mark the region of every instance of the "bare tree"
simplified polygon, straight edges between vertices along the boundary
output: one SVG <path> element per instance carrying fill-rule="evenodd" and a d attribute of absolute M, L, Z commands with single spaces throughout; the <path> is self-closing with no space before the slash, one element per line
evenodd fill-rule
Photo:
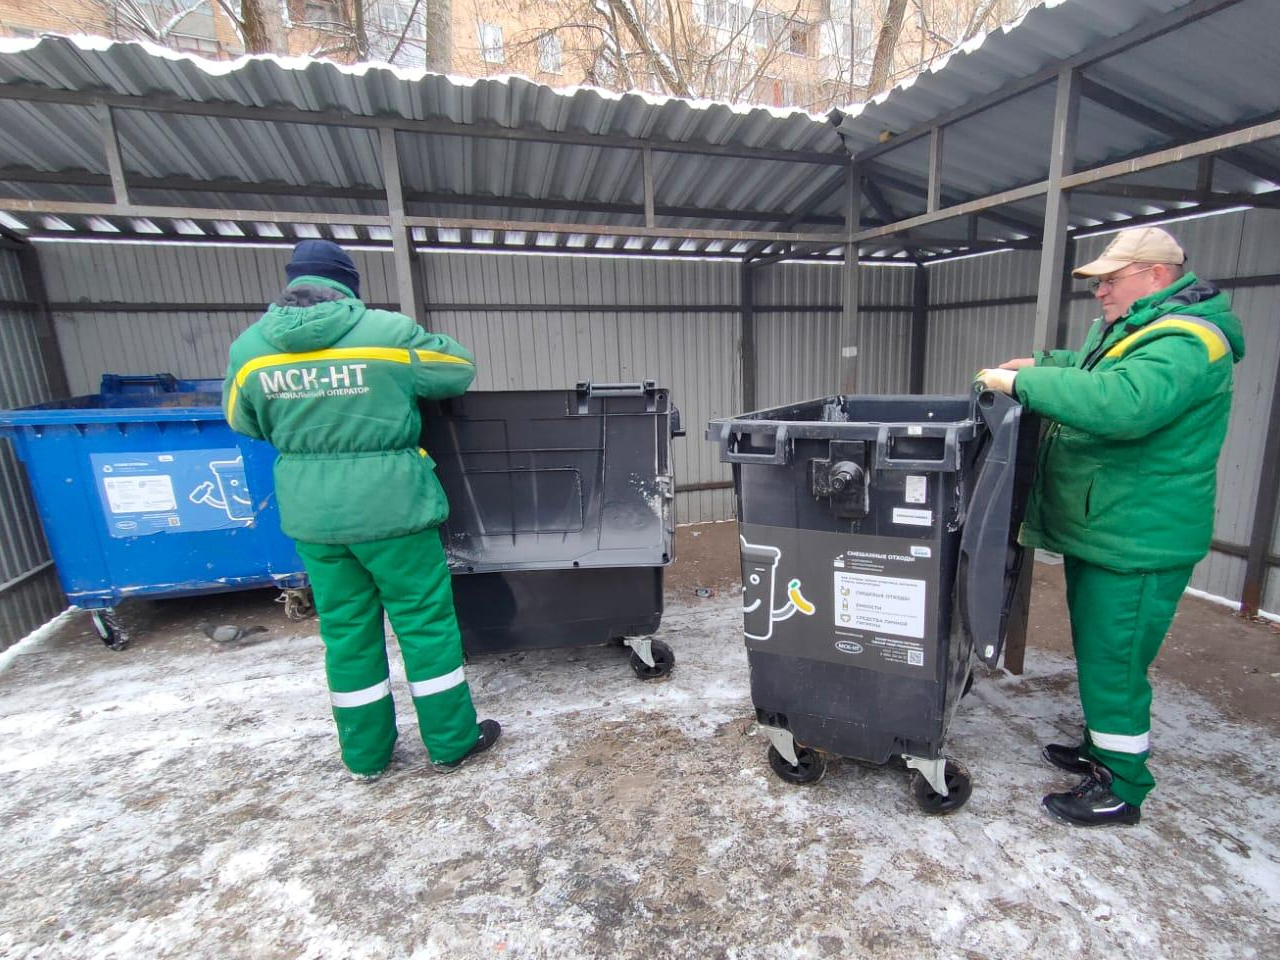
<path fill-rule="evenodd" d="M 453 6 L 451 0 L 425 0 L 426 68 L 446 74 L 452 70 L 453 38 L 452 28 L 453 16 Z"/>
<path fill-rule="evenodd" d="M 867 89 L 868 98 L 876 95 L 889 86 L 891 71 L 902 27 L 908 0 L 888 0 L 888 6 L 879 30 L 879 34 Z"/>
<path fill-rule="evenodd" d="M 218 0 L 219 5 L 228 16 L 240 37 L 247 53 L 271 53 L 283 55 L 288 53 L 288 44 L 278 0 Z"/>

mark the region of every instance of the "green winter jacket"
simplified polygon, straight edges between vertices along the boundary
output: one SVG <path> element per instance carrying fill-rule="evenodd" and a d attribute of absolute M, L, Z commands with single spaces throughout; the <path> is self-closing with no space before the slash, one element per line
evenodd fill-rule
<path fill-rule="evenodd" d="M 1034 366 L 1020 369 L 1013 384 L 1020 401 L 1028 408 L 1054 422 L 1041 445 L 1037 474 L 1019 541 L 1025 545 L 1042 547 L 1118 571 L 1153 571 L 1192 565 L 1207 555 L 1213 531 L 1217 460 L 1229 423 L 1233 365 L 1245 355 L 1242 327 L 1218 288 L 1188 273 L 1166 288 L 1135 302 L 1128 313 L 1111 325 L 1096 319 L 1080 352 L 1061 350 L 1036 353 Z"/>
<path fill-rule="evenodd" d="M 223 393 L 224 413 L 233 430 L 270 442 L 280 452 L 273 471 L 283 533 L 299 541 L 327 544 L 357 543 L 405 535 L 441 524 L 448 516 L 448 504 L 428 454 L 419 447 L 421 427 L 417 398 L 446 398 L 462 394 L 476 375 L 472 355 L 448 336 L 428 333 L 403 314 L 367 308 L 347 287 L 321 277 L 300 277 L 289 284 L 279 301 L 233 343 Z"/>

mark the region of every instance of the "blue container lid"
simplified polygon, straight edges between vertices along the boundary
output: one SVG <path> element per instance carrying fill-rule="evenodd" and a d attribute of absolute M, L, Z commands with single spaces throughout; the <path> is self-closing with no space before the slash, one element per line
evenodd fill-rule
<path fill-rule="evenodd" d="M 103 376 L 102 392 L 0 412 L 0 428 L 81 424 L 97 424 L 224 420 L 220 393 L 222 381 L 213 379 L 180 380 L 167 373 L 138 376 L 107 374 Z"/>

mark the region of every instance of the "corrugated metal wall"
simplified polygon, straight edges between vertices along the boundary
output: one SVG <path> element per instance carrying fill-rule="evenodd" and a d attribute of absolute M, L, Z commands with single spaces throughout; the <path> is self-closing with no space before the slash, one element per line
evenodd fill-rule
<path fill-rule="evenodd" d="M 980 367 L 1029 352 L 1040 256 L 1033 252 L 1015 252 L 952 261 L 929 268 L 931 308 L 926 367 L 926 390 L 944 392 L 961 390 Z M 1219 461 L 1219 488 L 1215 538 L 1242 546 L 1249 543 L 1262 451 L 1280 348 L 1280 328 L 1273 320 L 1280 305 L 1280 286 L 1251 285 L 1229 290 L 1246 330 L 1247 356 L 1235 370 L 1235 393 L 1230 430 Z M 1166 225 L 1189 253 L 1189 266 L 1204 278 L 1221 281 L 1280 273 L 1280 211 L 1256 210 L 1187 220 Z M 1191 586 L 1234 600 L 1241 596 L 1245 559 L 1215 551 L 1197 567 Z M 1079 345 L 1098 312 L 1091 297 L 1073 298 L 1069 314 L 1068 344 Z M 1076 258 L 1081 262 L 1100 254 L 1113 234 L 1080 239 Z M 1264 592 L 1264 609 L 1280 612 L 1280 577 L 1273 573 Z M 1017 304 L 962 306 L 971 302 L 1024 296 L 1031 301 Z M 1270 546 L 1274 553 L 1280 543 L 1280 523 Z"/>
<path fill-rule="evenodd" d="M 670 387 L 690 434 L 675 445 L 678 484 L 724 484 L 731 474 L 700 436 L 707 419 L 740 412 L 738 270 L 735 264 L 631 258 L 551 257 L 437 253 L 423 257 L 428 302 L 453 306 L 429 313 L 428 324 L 473 346 L 480 357 L 479 389 L 564 388 L 582 379 L 617 380 L 652 378 Z M 278 291 L 288 250 L 67 243 L 39 246 L 51 302 L 264 303 Z M 964 392 L 975 369 L 1029 350 L 1039 254 L 1016 252 L 947 262 L 929 268 L 931 312 L 925 358 L 925 392 Z M 184 377 L 221 376 L 229 342 L 258 312 L 177 310 L 152 313 L 61 310 L 55 316 L 73 392 L 92 392 L 101 373 L 169 371 Z M 782 264 L 756 269 L 757 406 L 764 407 L 835 392 L 839 385 L 840 266 Z M 1280 329 L 1267 322 L 1280 297 L 1274 286 L 1252 286 L 1232 292 L 1249 336 L 1249 356 L 1237 370 L 1236 405 L 1220 468 L 1218 539 L 1246 544 L 1280 340 Z M 873 393 L 907 391 L 913 269 L 887 266 L 861 270 L 862 307 L 857 340 L 859 388 Z M 1253 211 L 1181 222 L 1170 227 L 1190 251 L 1194 270 L 1219 280 L 1280 272 L 1279 212 Z M 1244 561 L 1215 553 L 1197 569 L 1193 585 L 1226 597 L 1239 597 Z M 680 494 L 678 509 L 682 523 L 732 517 L 732 491 L 722 488 Z M 370 302 L 388 302 L 394 297 L 389 253 L 354 251 Z M 1095 313 L 1091 298 L 1076 298 L 1071 304 L 1069 341 L 1078 344 Z M 1081 240 L 1079 258 L 1095 255 L 1109 240 L 1106 236 Z M 1280 609 L 1280 577 L 1266 591 L 1267 609 Z M 1011 304 L 973 303 L 1022 297 L 1029 301 Z"/>
<path fill-rule="evenodd" d="M 674 444 L 677 485 L 727 483 L 732 475 L 701 437 L 707 419 L 738 412 L 741 397 L 737 266 L 709 261 L 662 261 L 637 258 L 553 257 L 442 253 L 423 256 L 424 281 L 430 303 L 457 305 L 427 314 L 427 326 L 456 337 L 477 353 L 479 390 L 570 388 L 580 380 L 617 381 L 652 379 L 670 388 L 690 435 Z M 115 302 L 265 304 L 280 291 L 288 249 L 93 243 L 41 244 L 39 248 L 52 303 Z M 171 372 L 183 378 L 223 376 L 230 341 L 262 312 L 174 310 L 150 313 L 64 310 L 54 313 L 73 393 L 94 392 L 103 372 Z M 354 250 L 367 302 L 394 301 L 393 261 L 390 253 Z M 721 488 L 680 494 L 676 505 L 680 523 L 732 517 L 732 490 Z M 639 310 L 557 310 L 546 305 L 637 305 Z M 495 309 L 491 305 L 527 305 L 529 310 Z"/>
<path fill-rule="evenodd" d="M 66 604 L 50 560 L 50 555 L 29 492 L 26 475 L 8 440 L 0 440 L 0 650 L 8 647 L 65 608 Z M 40 403 L 51 398 L 37 340 L 36 310 L 19 305 L 29 300 L 17 252 L 0 247 L 0 302 L 7 301 L 13 306 L 0 305 L 0 408 L 6 409 Z"/>
<path fill-rule="evenodd" d="M 758 407 L 763 408 L 839 392 L 840 372 L 841 269 L 840 265 L 783 263 L 755 270 Z M 857 349 L 856 390 L 868 393 L 907 392 L 914 267 L 864 266 L 859 269 L 861 311 L 855 338 Z"/>
<path fill-rule="evenodd" d="M 739 344 L 740 320 L 737 309 L 725 310 L 738 302 L 738 273 L 735 265 L 705 261 L 664 261 L 634 258 L 562 257 L 557 258 L 447 253 L 425 257 L 425 280 L 429 302 L 474 305 L 430 314 L 433 327 L 470 345 L 481 360 L 478 389 L 549 389 L 571 387 L 579 381 L 626 382 L 650 379 L 670 388 L 689 435 L 673 443 L 677 486 L 730 482 L 730 467 L 719 462 L 715 448 L 701 439 L 708 419 L 737 413 L 741 396 Z M 731 488 L 679 493 L 676 512 L 681 523 L 725 519 L 734 515 Z M 636 310 L 547 310 L 542 304 L 581 306 L 617 304 L 648 308 Z M 529 309 L 494 311 L 485 304 L 529 305 Z M 672 304 L 709 309 L 677 312 L 661 309 Z"/>

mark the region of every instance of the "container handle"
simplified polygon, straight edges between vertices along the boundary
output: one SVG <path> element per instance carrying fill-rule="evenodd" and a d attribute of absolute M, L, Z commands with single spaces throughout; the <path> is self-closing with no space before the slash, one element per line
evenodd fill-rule
<path fill-rule="evenodd" d="M 772 465 L 786 465 L 790 459 L 790 448 L 787 423 L 754 424 L 730 421 L 724 425 L 720 439 L 721 443 L 721 461 L 730 463 Z M 767 435 L 773 433 L 773 452 L 740 452 L 736 449 L 739 437 L 744 434 L 752 436 Z M 769 444 L 766 438 L 764 445 Z"/>
<path fill-rule="evenodd" d="M 942 456 L 936 459 L 900 458 L 892 457 L 892 441 L 894 437 L 939 437 L 937 428 L 892 427 L 884 423 L 878 428 L 875 458 L 876 469 L 905 469 L 954 472 L 959 470 L 960 463 L 958 433 L 958 427 L 948 425 L 942 434 L 944 445 Z M 919 433 L 912 433 L 912 429 L 920 429 Z"/>
<path fill-rule="evenodd" d="M 639 382 L 604 383 L 594 383 L 590 381 L 579 381 L 576 386 L 579 415 L 586 415 L 589 411 L 589 401 L 596 398 L 637 397 L 646 398 L 646 412 L 654 412 L 656 408 L 656 398 L 657 390 L 655 380 L 646 380 Z"/>
<path fill-rule="evenodd" d="M 578 393 L 591 397 L 600 396 L 643 396 L 656 390 L 655 380 L 646 380 L 639 382 L 597 383 L 590 381 L 579 381 L 576 388 Z"/>

